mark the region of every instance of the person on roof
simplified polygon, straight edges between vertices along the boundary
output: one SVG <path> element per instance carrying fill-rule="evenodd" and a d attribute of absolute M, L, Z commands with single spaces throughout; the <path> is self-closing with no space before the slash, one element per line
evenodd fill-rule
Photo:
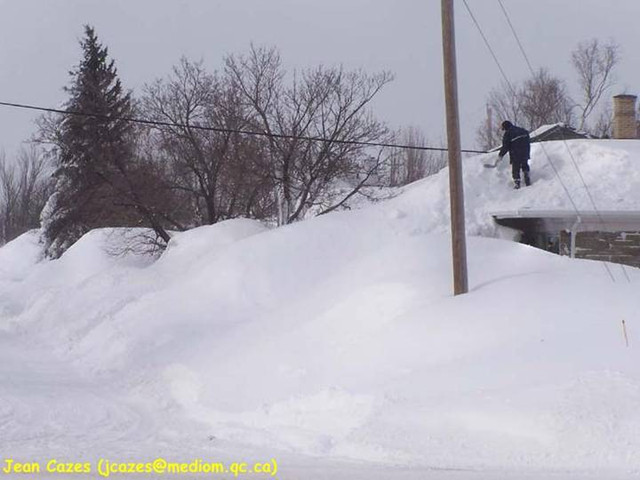
<path fill-rule="evenodd" d="M 521 169 L 524 175 L 524 180 L 526 187 L 531 184 L 528 161 L 530 158 L 530 140 L 529 133 L 526 129 L 513 125 L 510 121 L 506 120 L 501 125 L 504 132 L 502 146 L 499 152 L 499 161 L 508 151 L 510 158 L 510 163 L 512 166 L 512 175 L 514 182 L 514 188 L 519 189 L 521 185 L 520 173 Z"/>

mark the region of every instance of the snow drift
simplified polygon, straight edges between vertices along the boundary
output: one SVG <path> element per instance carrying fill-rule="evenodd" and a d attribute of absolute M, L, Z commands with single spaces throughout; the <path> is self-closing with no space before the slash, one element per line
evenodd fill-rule
<path fill-rule="evenodd" d="M 167 449 L 179 456 L 245 448 L 417 468 L 529 471 L 603 471 L 625 475 L 640 468 L 640 374 L 637 269 L 612 267 L 617 281 L 613 282 L 599 263 L 560 257 L 495 237 L 501 236 L 488 213 L 498 210 L 568 208 L 593 209 L 575 169 L 575 159 L 599 209 L 640 209 L 640 149 L 635 142 L 572 141 L 548 143 L 545 155 L 536 145 L 531 163 L 534 185 L 517 192 L 510 189 L 508 166 L 485 170 L 479 157 L 465 159 L 465 175 L 470 294 L 451 297 L 447 171 L 410 186 L 397 198 L 359 211 L 335 213 L 272 231 L 251 220 L 233 220 L 175 235 L 164 255 L 156 262 L 133 255 L 116 258 L 105 253 L 104 245 L 115 240 L 113 231 L 99 230 L 87 234 L 58 261 L 38 262 L 37 234 L 29 233 L 0 249 L 0 344 L 7 346 L 0 371 L 0 434 L 15 455 L 69 454 L 80 448 L 89 457 L 104 452 L 151 455 Z M 35 412 L 43 406 L 43 395 L 63 397 L 66 405 L 94 405 L 85 419 L 72 407 L 59 408 L 57 417 Z M 630 346 L 626 347 L 621 322 L 625 319 Z"/>

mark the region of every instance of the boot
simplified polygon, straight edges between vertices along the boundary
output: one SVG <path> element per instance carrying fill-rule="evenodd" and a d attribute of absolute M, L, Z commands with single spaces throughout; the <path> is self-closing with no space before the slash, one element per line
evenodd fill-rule
<path fill-rule="evenodd" d="M 519 189 L 521 185 L 521 183 L 520 179 L 514 179 L 514 189 Z"/>
<path fill-rule="evenodd" d="M 529 177 L 529 172 L 525 172 L 524 174 L 524 178 L 525 186 L 530 186 L 531 184 L 530 175 Z"/>

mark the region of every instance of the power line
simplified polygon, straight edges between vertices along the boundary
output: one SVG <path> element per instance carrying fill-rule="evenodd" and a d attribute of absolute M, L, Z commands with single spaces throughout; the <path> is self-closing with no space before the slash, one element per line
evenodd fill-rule
<path fill-rule="evenodd" d="M 220 133 L 232 133 L 244 135 L 317 142 L 364 146 L 381 147 L 427 151 L 434 151 L 447 152 L 447 148 L 439 147 L 417 146 L 379 142 L 370 142 L 350 140 L 329 139 L 321 137 L 301 136 L 271 133 L 256 131 L 224 128 L 205 126 L 194 124 L 183 124 L 179 123 L 144 119 L 135 117 L 117 116 L 110 116 L 96 113 L 57 109 L 39 106 L 9 102 L 4 102 L 0 101 L 0 106 L 32 110 L 65 115 L 73 115 L 100 119 L 109 121 L 118 120 L 145 125 L 153 127 L 169 127 L 188 128 L 196 130 L 217 132 Z M 460 150 L 465 153 L 487 153 L 486 151 L 474 150 Z"/>
<path fill-rule="evenodd" d="M 462 0 L 469 14 L 481 36 L 483 39 L 486 46 L 494 60 L 507 85 L 508 85 L 514 95 L 515 95 L 515 91 L 512 84 L 503 69 L 501 64 L 498 59 L 495 53 L 476 18 L 466 0 Z"/>
<path fill-rule="evenodd" d="M 503 4 L 502 0 L 498 0 L 498 1 L 511 30 L 515 38 L 521 52 L 529 68 L 532 73 L 534 72 L 531 62 L 529 60 L 528 56 L 525 51 L 521 42 L 511 21 L 506 9 Z"/>

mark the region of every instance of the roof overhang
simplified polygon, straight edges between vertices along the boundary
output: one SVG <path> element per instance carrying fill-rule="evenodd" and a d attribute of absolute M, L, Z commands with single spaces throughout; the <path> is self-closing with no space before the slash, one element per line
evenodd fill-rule
<path fill-rule="evenodd" d="M 581 211 L 577 212 L 573 210 L 538 210 L 524 209 L 522 210 L 495 212 L 491 214 L 495 221 L 500 225 L 520 230 L 533 229 L 540 231 L 555 232 L 562 230 L 591 231 L 640 231 L 640 211 Z"/>

